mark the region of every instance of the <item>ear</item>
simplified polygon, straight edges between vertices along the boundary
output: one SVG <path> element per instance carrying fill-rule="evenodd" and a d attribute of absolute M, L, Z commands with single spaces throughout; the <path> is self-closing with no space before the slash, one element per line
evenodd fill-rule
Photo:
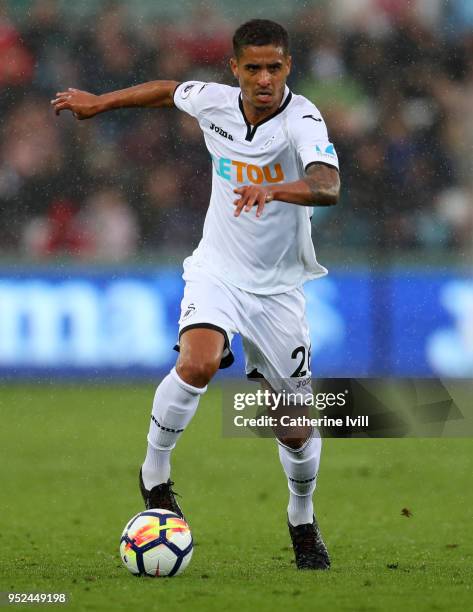
<path fill-rule="evenodd" d="M 235 78 L 238 79 L 238 66 L 237 59 L 233 57 L 231 58 L 230 59 L 230 67 Z"/>
<path fill-rule="evenodd" d="M 292 66 L 292 56 L 288 56 L 287 59 L 287 64 L 288 74 L 290 74 Z"/>

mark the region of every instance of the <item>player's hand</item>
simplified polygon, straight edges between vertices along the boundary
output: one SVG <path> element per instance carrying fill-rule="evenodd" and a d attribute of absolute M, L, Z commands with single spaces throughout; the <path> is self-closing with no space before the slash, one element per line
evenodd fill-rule
<path fill-rule="evenodd" d="M 55 99 L 51 100 L 51 104 L 54 108 L 56 115 L 59 115 L 62 110 L 70 110 L 77 119 L 82 120 L 92 117 L 98 113 L 100 108 L 98 102 L 99 96 L 73 88 L 70 88 L 66 91 L 57 93 Z"/>
<path fill-rule="evenodd" d="M 242 186 L 244 187 L 234 189 L 234 193 L 240 195 L 240 198 L 234 201 L 235 209 L 234 216 L 238 217 L 242 211 L 249 212 L 255 205 L 257 206 L 256 217 L 260 217 L 263 211 L 265 204 L 273 200 L 273 195 L 269 187 L 254 185 L 249 186 Z"/>

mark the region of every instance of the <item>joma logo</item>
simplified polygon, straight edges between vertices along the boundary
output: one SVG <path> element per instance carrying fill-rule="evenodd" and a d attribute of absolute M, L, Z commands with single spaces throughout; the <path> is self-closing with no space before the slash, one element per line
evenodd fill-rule
<path fill-rule="evenodd" d="M 214 130 L 216 132 L 220 135 L 232 141 L 233 141 L 233 136 L 218 126 L 217 126 L 213 123 L 211 123 L 210 129 Z"/>

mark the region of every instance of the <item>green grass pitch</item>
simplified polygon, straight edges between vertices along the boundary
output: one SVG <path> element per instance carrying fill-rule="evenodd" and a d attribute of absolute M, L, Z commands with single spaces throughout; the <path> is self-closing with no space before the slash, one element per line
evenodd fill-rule
<path fill-rule="evenodd" d="M 10 386 L 0 390 L 1 505 L 0 556 L 0 591 L 67 592 L 71 598 L 66 610 L 191 610 L 195 611 L 288 610 L 417 610 L 464 610 L 472 608 L 472 571 L 473 445 L 470 439 L 325 440 L 315 501 L 319 520 L 333 560 L 330 572 L 298 572 L 294 567 L 285 520 L 286 484 L 273 440 L 223 438 L 221 434 L 221 397 L 216 386 L 204 396 L 197 414 L 173 456 L 173 476 L 195 539 L 194 557 L 184 575 L 171 579 L 133 578 L 121 564 L 118 552 L 119 535 L 126 521 L 142 508 L 137 485 L 138 468 L 144 454 L 153 388 L 149 386 L 92 387 L 74 385 L 66 386 Z M 413 512 L 411 518 L 400 515 L 403 507 Z"/>

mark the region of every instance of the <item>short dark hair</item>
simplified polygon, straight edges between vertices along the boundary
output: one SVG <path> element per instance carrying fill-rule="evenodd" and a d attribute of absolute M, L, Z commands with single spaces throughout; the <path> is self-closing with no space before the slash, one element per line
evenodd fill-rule
<path fill-rule="evenodd" d="M 289 36 L 287 31 L 279 24 L 270 20 L 260 19 L 253 19 L 241 25 L 234 34 L 233 39 L 233 47 L 234 53 L 237 58 L 241 55 L 242 49 L 246 46 L 260 46 L 267 45 L 282 46 L 285 55 L 289 55 Z"/>

